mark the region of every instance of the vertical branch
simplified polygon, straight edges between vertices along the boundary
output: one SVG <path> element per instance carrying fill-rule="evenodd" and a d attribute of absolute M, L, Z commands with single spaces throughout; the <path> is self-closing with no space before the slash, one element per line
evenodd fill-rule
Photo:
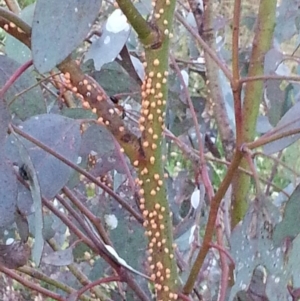
<path fill-rule="evenodd" d="M 133 164 L 138 168 L 138 183 L 141 187 L 140 192 L 140 208 L 145 219 L 144 225 L 149 242 L 148 251 L 149 255 L 148 260 L 151 272 L 151 278 L 154 282 L 157 296 L 157 300 L 176 300 L 178 297 L 178 277 L 176 263 L 174 257 L 174 250 L 172 230 L 171 215 L 167 199 L 166 186 L 164 179 L 164 174 L 162 152 L 163 131 L 165 127 L 164 122 L 168 88 L 168 71 L 169 41 L 172 36 L 172 25 L 175 7 L 175 0 L 157 0 L 156 2 L 152 2 L 154 6 L 153 17 L 153 26 L 158 30 L 160 39 L 155 43 L 155 47 L 145 48 L 145 78 L 142 84 L 141 90 L 142 96 L 142 103 L 141 116 L 139 120 L 139 127 L 142 134 L 141 141 L 145 156 L 144 160 L 136 160 Z"/>
<path fill-rule="evenodd" d="M 218 128 L 221 138 L 222 144 L 227 161 L 232 158 L 235 143 L 234 142 L 234 134 L 230 126 L 229 119 L 226 108 L 224 99 L 221 90 L 219 79 L 219 71 L 218 67 L 206 51 L 204 53 L 206 68 L 207 83 L 210 101 L 213 105 L 214 116 L 216 120 Z M 213 1 L 204 0 L 203 25 L 203 38 L 208 45 L 212 49 L 216 49 L 215 38 L 213 28 Z"/>
<path fill-rule="evenodd" d="M 258 13 L 256 30 L 253 45 L 252 53 L 250 61 L 248 77 L 250 77 L 263 75 L 264 71 L 264 58 L 271 45 L 275 24 L 276 0 L 261 0 Z M 252 81 L 246 83 L 243 110 L 243 124 L 242 135 L 243 142 L 251 142 L 254 138 L 256 125 L 259 108 L 263 93 L 263 81 Z M 234 227 L 243 217 L 247 209 L 247 195 L 250 184 L 250 177 L 242 173 L 239 172 L 233 183 L 232 214 L 232 227 Z M 241 168 L 247 168 L 248 165 L 246 160 L 243 160 L 241 164 Z"/>
<path fill-rule="evenodd" d="M 240 20 L 241 4 L 241 0 L 235 0 L 234 5 L 233 24 L 232 47 L 232 62 L 233 78 L 231 84 L 233 93 L 234 103 L 235 114 L 236 132 L 236 144 L 238 148 L 243 143 L 242 138 L 242 115 L 241 92 L 241 85 L 239 81 L 240 77 L 239 66 L 239 46 Z"/>

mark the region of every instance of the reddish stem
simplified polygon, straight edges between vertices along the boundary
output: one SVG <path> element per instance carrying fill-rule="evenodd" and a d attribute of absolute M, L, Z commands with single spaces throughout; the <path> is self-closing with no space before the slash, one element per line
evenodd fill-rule
<path fill-rule="evenodd" d="M 24 72 L 34 63 L 32 62 L 34 61 L 30 60 L 18 68 L 9 79 L 2 88 L 1 90 L 0 88 L 0 99 L 2 98 L 7 91 L 12 85 L 22 74 Z"/>

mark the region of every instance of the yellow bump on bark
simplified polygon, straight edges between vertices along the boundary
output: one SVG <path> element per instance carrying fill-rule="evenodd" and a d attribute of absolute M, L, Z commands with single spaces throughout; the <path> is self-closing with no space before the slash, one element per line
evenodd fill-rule
<path fill-rule="evenodd" d="M 154 207 L 156 210 L 159 210 L 161 206 L 159 203 L 156 203 Z"/>
<path fill-rule="evenodd" d="M 82 103 L 83 108 L 87 109 L 91 109 L 89 102 L 85 101 Z"/>
<path fill-rule="evenodd" d="M 152 243 L 155 244 L 157 240 L 156 237 L 153 237 L 151 240 Z"/>
<path fill-rule="evenodd" d="M 158 135 L 156 134 L 154 134 L 153 137 L 154 140 L 157 140 L 158 139 Z"/>
<path fill-rule="evenodd" d="M 149 107 L 150 103 L 150 101 L 146 100 L 144 101 L 143 101 L 142 106 L 145 110 L 146 109 Z"/>
<path fill-rule="evenodd" d="M 10 22 L 9 25 L 11 28 L 15 28 L 16 26 L 14 23 Z"/>
<path fill-rule="evenodd" d="M 165 35 L 169 35 L 169 30 L 167 29 L 165 29 L 164 32 Z"/>
<path fill-rule="evenodd" d="M 155 108 L 156 107 L 156 103 L 154 102 L 152 102 L 151 105 L 152 108 Z"/>
<path fill-rule="evenodd" d="M 169 287 L 165 285 L 163 288 L 165 292 L 168 292 L 169 291 Z"/>
<path fill-rule="evenodd" d="M 165 212 L 166 208 L 165 207 L 161 207 L 161 212 Z"/>
<path fill-rule="evenodd" d="M 139 164 L 139 161 L 137 160 L 136 159 L 133 163 L 133 164 L 136 168 Z"/>
<path fill-rule="evenodd" d="M 124 132 L 125 129 L 124 126 L 120 126 L 119 129 L 120 132 Z"/>
<path fill-rule="evenodd" d="M 158 291 L 162 290 L 162 285 L 157 283 L 155 285 L 156 290 Z"/>
<path fill-rule="evenodd" d="M 148 131 L 148 133 L 152 135 L 154 131 L 153 132 L 153 128 L 149 128 Z"/>
<path fill-rule="evenodd" d="M 155 66 L 159 66 L 160 63 L 158 59 L 155 59 L 153 62 L 154 67 Z"/>
<path fill-rule="evenodd" d="M 144 189 L 141 188 L 139 191 L 140 196 L 141 195 L 144 195 Z"/>
<path fill-rule="evenodd" d="M 153 16 L 157 19 L 159 19 L 161 15 L 158 13 L 157 13 Z"/>
<path fill-rule="evenodd" d="M 120 148 L 120 152 L 123 153 L 125 152 L 124 148 Z"/>
<path fill-rule="evenodd" d="M 162 220 L 163 219 L 163 215 L 159 214 L 158 217 L 159 220 Z"/>
<path fill-rule="evenodd" d="M 162 76 L 162 75 L 159 71 L 157 74 L 157 78 L 161 78 Z"/>
<path fill-rule="evenodd" d="M 165 228 L 165 227 L 162 223 L 160 226 L 161 231 L 162 230 L 166 229 Z"/>
<path fill-rule="evenodd" d="M 150 193 L 152 196 L 156 195 L 156 192 L 153 188 Z"/>
<path fill-rule="evenodd" d="M 155 162 L 155 158 L 156 157 L 152 156 L 150 158 L 150 163 L 153 165 Z"/>
<path fill-rule="evenodd" d="M 149 72 L 149 77 L 154 77 L 154 72 L 152 71 Z"/>
<path fill-rule="evenodd" d="M 156 232 L 155 235 L 155 237 L 158 237 L 156 238 L 160 237 L 160 232 Z"/>
<path fill-rule="evenodd" d="M 148 141 L 144 141 L 143 143 L 143 147 L 147 148 L 149 146 L 149 142 Z"/>
<path fill-rule="evenodd" d="M 149 213 L 149 211 L 148 210 L 144 210 L 142 213 L 144 217 L 147 217 Z"/>
<path fill-rule="evenodd" d="M 157 149 L 157 145 L 154 143 L 153 142 L 151 146 L 152 150 L 153 150 Z"/>
<path fill-rule="evenodd" d="M 91 91 L 92 89 L 92 87 L 89 83 L 86 88 L 87 88 L 88 91 Z"/>
<path fill-rule="evenodd" d="M 6 24 L 3 26 L 4 30 L 8 31 L 9 30 L 9 26 L 10 25 Z"/>
<path fill-rule="evenodd" d="M 144 210 L 145 208 L 145 204 L 140 204 L 139 208 L 141 209 L 139 210 Z"/>
<path fill-rule="evenodd" d="M 157 268 L 160 270 L 162 270 L 163 269 L 163 265 L 161 261 L 158 261 L 156 264 Z"/>

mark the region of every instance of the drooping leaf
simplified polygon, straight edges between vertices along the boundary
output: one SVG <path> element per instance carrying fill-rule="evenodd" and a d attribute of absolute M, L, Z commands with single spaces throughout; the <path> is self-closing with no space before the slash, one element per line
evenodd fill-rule
<path fill-rule="evenodd" d="M 74 259 L 73 258 L 73 248 L 71 247 L 63 250 L 56 251 L 47 255 L 48 256 L 43 257 L 43 261 L 44 263 L 56 266 L 65 266 L 70 264 L 73 263 Z"/>
<path fill-rule="evenodd" d="M 4 227 L 8 226 L 14 222 L 15 216 L 16 207 L 17 201 L 17 190 L 16 177 L 14 173 L 13 168 L 10 164 L 8 164 L 5 158 L 2 153 L 0 157 L 0 227 Z"/>
<path fill-rule="evenodd" d="M 64 0 L 66 1 L 54 0 L 50 1 L 46 0 L 39 0 L 36 4 L 32 26 L 32 54 L 35 66 L 39 72 L 44 73 L 49 71 L 64 60 L 86 37 L 99 12 L 101 4 L 101 0 L 80 1 L 81 0 Z"/>
<path fill-rule="evenodd" d="M 17 210 L 15 214 L 15 222 L 17 226 L 19 236 L 20 236 L 22 242 L 27 242 L 29 235 L 29 227 L 27 219 L 24 215 L 23 216 L 19 210 Z"/>
<path fill-rule="evenodd" d="M 5 99 L 10 111 L 15 114 L 22 120 L 24 120 L 34 115 L 41 114 L 46 112 L 46 106 L 43 100 L 42 90 L 37 86 L 33 88 L 28 90 L 28 88 L 36 84 L 36 80 L 31 72 L 27 70 L 18 78 L 5 94 Z M 2 87 L 20 66 L 20 64 L 11 59 L 6 56 L 0 55 L 0 86 Z M 26 89 L 26 92 L 19 96 L 16 95 L 22 92 Z"/>
<path fill-rule="evenodd" d="M 275 245 L 279 245 L 282 241 L 282 240 L 286 238 L 290 238 L 292 239 L 296 237 L 300 232 L 300 218 L 299 214 L 300 210 L 300 185 L 298 185 L 287 202 L 285 208 L 284 215 L 282 220 L 275 228 L 273 237 L 274 243 Z"/>
<path fill-rule="evenodd" d="M 285 112 L 283 112 L 284 102 L 285 98 L 284 97 L 284 92 L 280 87 L 282 81 L 278 80 L 271 80 L 266 83 L 266 89 L 264 94 L 266 102 L 268 103 L 269 110 L 268 111 L 268 118 L 272 126 L 278 125 L 277 124 Z"/>
<path fill-rule="evenodd" d="M 122 173 L 124 172 L 124 168 L 118 161 L 118 157 L 116 153 L 115 146 L 113 139 L 110 132 L 106 128 L 102 126 L 96 125 L 91 125 L 83 134 L 81 148 L 79 153 L 83 161 L 88 163 L 89 171 L 92 174 L 99 176 L 103 175 L 110 171 L 114 169 Z"/>
<path fill-rule="evenodd" d="M 268 274 L 273 276 L 267 278 L 266 289 L 267 296 L 273 300 L 285 300 L 287 291 L 286 287 L 289 279 L 288 275 L 282 273 L 284 266 L 284 256 L 283 251 L 279 248 L 275 248 L 272 241 L 272 234 L 274 226 L 279 221 L 279 210 L 267 200 L 257 199 L 250 204 L 249 209 L 242 223 L 237 226 L 233 231 L 230 241 L 231 247 L 231 254 L 235 261 L 235 284 L 232 288 L 230 295 L 229 301 L 233 300 L 235 294 L 243 287 L 247 287 L 250 283 L 253 272 L 258 265 L 264 266 Z"/>
<path fill-rule="evenodd" d="M 131 78 L 128 74 L 120 65 L 114 62 L 102 66 L 104 67 L 99 71 L 94 72 L 91 74 L 92 76 L 110 96 L 121 93 L 128 93 L 133 94 L 134 99 L 139 100 L 140 96 L 136 93 L 140 91 L 140 87 L 135 80 Z M 117 85 L 116 83 L 117 80 Z"/>
<path fill-rule="evenodd" d="M 0 149 L 3 148 L 4 143 L 5 145 L 5 141 L 7 134 L 8 126 L 11 119 L 11 117 L 3 100 L 3 99 L 0 98 Z"/>
<path fill-rule="evenodd" d="M 34 208 L 34 239 L 35 237 L 34 244 L 32 254 L 33 259 L 36 265 L 39 266 L 41 259 L 44 245 L 43 230 L 43 214 L 42 207 L 41 192 L 38 178 L 28 151 L 22 141 L 20 136 L 13 132 L 11 137 L 13 142 L 17 146 L 21 161 L 23 162 L 23 166 L 22 166 L 24 174 L 26 173 L 26 180 L 28 180 L 31 194 L 32 196 Z"/>
<path fill-rule="evenodd" d="M 278 7 L 277 18 L 277 20 L 274 35 L 278 41 L 280 43 L 281 43 L 289 39 L 295 35 L 297 30 L 295 20 L 296 22 L 296 17 L 299 16 L 299 10 L 294 8 L 298 6 L 298 4 L 297 0 L 285 0 L 287 1 L 282 1 Z"/>
<path fill-rule="evenodd" d="M 111 15 L 108 19 L 103 29 L 102 36 L 93 43 L 86 55 L 86 60 L 93 59 L 96 70 L 100 70 L 104 64 L 112 62 L 118 55 L 122 49 L 128 38 L 130 33 L 130 27 L 127 22 L 126 18 L 123 14 L 120 9 L 116 9 Z"/>
<path fill-rule="evenodd" d="M 80 123 L 74 120 L 62 116 L 51 114 L 46 114 L 31 118 L 20 125 L 21 129 L 25 132 L 49 147 L 58 153 L 74 163 L 76 163 L 78 159 L 78 154 L 81 141 L 80 127 Z M 33 163 L 36 172 L 39 178 L 39 182 L 41 190 L 43 196 L 50 199 L 54 197 L 58 192 L 67 182 L 72 173 L 72 169 L 62 162 L 50 154 L 36 146 L 36 145 L 22 138 L 21 141 L 25 146 Z M 10 140 L 7 145 L 6 151 L 11 161 L 16 162 L 20 165 L 23 163 L 20 159 L 16 146 Z"/>
<path fill-rule="evenodd" d="M 277 134 L 286 132 L 290 130 L 294 130 L 299 129 L 300 131 L 300 102 L 298 102 L 292 107 L 291 107 L 281 119 L 278 123 L 276 127 L 272 130 L 272 133 L 276 133 Z M 273 154 L 282 150 L 296 141 L 300 138 L 300 134 L 293 134 L 295 135 L 290 135 L 275 141 L 269 143 L 265 145 L 263 149 L 264 153 L 268 154 L 269 155 Z"/>

